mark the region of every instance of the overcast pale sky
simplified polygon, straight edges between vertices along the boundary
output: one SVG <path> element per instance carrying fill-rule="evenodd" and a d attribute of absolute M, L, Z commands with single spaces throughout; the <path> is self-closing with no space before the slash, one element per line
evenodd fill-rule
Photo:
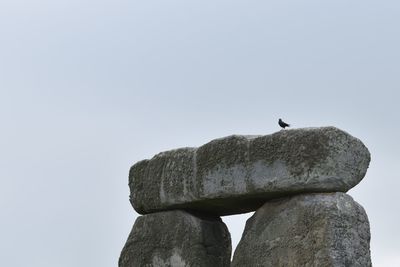
<path fill-rule="evenodd" d="M 117 266 L 119 255 L 137 215 L 129 205 L 128 170 L 133 163 L 165 150 L 186 146 L 198 146 L 218 137 L 234 134 L 268 134 L 279 130 L 277 120 L 280 116 L 295 127 L 322 126 L 336 126 L 361 139 L 371 151 L 372 159 L 366 178 L 348 194 L 363 205 L 369 215 L 372 236 L 371 247 L 373 264 L 377 267 L 400 267 L 399 194 L 399 143 L 400 129 L 398 124 L 400 87 L 400 2 L 396 0 L 274 1 L 200 1 L 44 0 L 1 0 L 0 8 L 0 266 L 25 267 Z M 234 247 L 239 240 L 245 221 L 251 214 L 223 218 L 231 231 Z"/>

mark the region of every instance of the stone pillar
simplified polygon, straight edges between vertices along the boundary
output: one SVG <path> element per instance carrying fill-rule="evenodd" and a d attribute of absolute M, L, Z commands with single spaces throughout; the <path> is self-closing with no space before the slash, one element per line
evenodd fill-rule
<path fill-rule="evenodd" d="M 317 194 L 307 194 L 270 201 L 266 203 L 248 220 L 241 240 L 234 253 L 232 267 L 252 266 L 275 267 L 297 267 L 301 266 L 310 267 L 346 267 L 367 267 L 371 266 L 369 245 L 370 235 L 368 218 L 363 208 L 348 195 L 343 193 L 322 193 Z"/>
<path fill-rule="evenodd" d="M 134 225 L 120 256 L 119 263 L 119 267 L 163 267 L 167 266 L 176 267 L 209 267 L 214 266 L 229 267 L 231 256 L 231 242 L 230 235 L 226 226 L 219 217 L 204 217 L 196 216 L 187 212 L 178 210 L 173 211 L 159 212 L 138 217 Z"/>

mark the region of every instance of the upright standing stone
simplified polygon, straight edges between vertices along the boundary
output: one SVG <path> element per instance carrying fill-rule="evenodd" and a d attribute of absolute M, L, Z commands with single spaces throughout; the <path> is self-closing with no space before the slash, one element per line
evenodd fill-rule
<path fill-rule="evenodd" d="M 232 267 L 250 266 L 255 267 L 297 267 L 301 266 L 308 267 L 367 267 L 371 266 L 369 245 L 370 237 L 368 218 L 363 208 L 348 195 L 343 193 L 322 193 L 320 194 L 306 194 L 269 201 L 263 206 L 248 220 L 241 240 L 234 254 Z"/>
<path fill-rule="evenodd" d="M 132 205 L 138 213 L 145 214 L 159 211 L 175 209 L 186 209 L 199 211 L 217 215 L 225 215 L 242 213 L 255 210 L 263 205 L 268 199 L 309 192 L 346 192 L 361 181 L 367 170 L 370 159 L 369 151 L 360 140 L 334 127 L 324 127 L 287 130 L 264 136 L 231 136 L 214 140 L 198 148 L 186 148 L 169 151 L 158 154 L 151 159 L 140 161 L 131 168 L 129 177 L 130 195 Z"/>
<path fill-rule="evenodd" d="M 230 235 L 226 226 L 219 217 L 199 217 L 183 211 L 177 210 L 173 211 L 161 212 L 138 217 L 123 249 L 119 261 L 119 267 L 212 267 L 230 267 L 231 245 Z"/>

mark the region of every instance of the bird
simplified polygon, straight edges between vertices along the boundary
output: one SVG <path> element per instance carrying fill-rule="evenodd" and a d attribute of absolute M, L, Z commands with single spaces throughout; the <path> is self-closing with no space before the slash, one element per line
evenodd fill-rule
<path fill-rule="evenodd" d="M 281 118 L 280 117 L 278 122 L 279 126 L 281 126 L 284 130 L 285 128 L 286 127 L 290 127 L 290 124 L 288 124 L 284 122 L 283 122 Z"/>

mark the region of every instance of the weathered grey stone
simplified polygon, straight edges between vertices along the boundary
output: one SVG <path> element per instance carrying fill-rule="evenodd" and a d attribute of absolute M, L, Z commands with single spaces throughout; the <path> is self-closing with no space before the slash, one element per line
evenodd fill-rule
<path fill-rule="evenodd" d="M 184 211 L 177 210 L 155 213 L 138 217 L 134 225 L 120 256 L 119 263 L 119 267 L 208 267 L 212 266 L 219 267 L 230 267 L 231 245 L 230 235 L 226 226 L 219 217 L 203 217 L 199 215 L 193 215 Z"/>
<path fill-rule="evenodd" d="M 163 210 L 180 209 L 196 210 L 221 215 L 236 214 L 255 210 L 269 199 L 306 192 L 346 192 L 360 182 L 367 170 L 370 159 L 369 151 L 360 140 L 334 127 L 283 130 L 270 135 L 260 136 L 231 136 L 214 140 L 198 148 L 184 148 L 165 152 L 158 154 L 151 159 L 141 161 L 132 166 L 129 177 L 130 195 L 132 205 L 138 213 L 144 214 Z"/>
<path fill-rule="evenodd" d="M 258 267 L 326 267 L 336 266 L 367 267 L 371 265 L 369 245 L 370 235 L 368 218 L 363 208 L 348 195 L 344 193 L 303 194 L 301 195 L 269 201 L 257 211 L 247 222 L 242 238 L 235 251 L 231 267 L 253 266 Z"/>

